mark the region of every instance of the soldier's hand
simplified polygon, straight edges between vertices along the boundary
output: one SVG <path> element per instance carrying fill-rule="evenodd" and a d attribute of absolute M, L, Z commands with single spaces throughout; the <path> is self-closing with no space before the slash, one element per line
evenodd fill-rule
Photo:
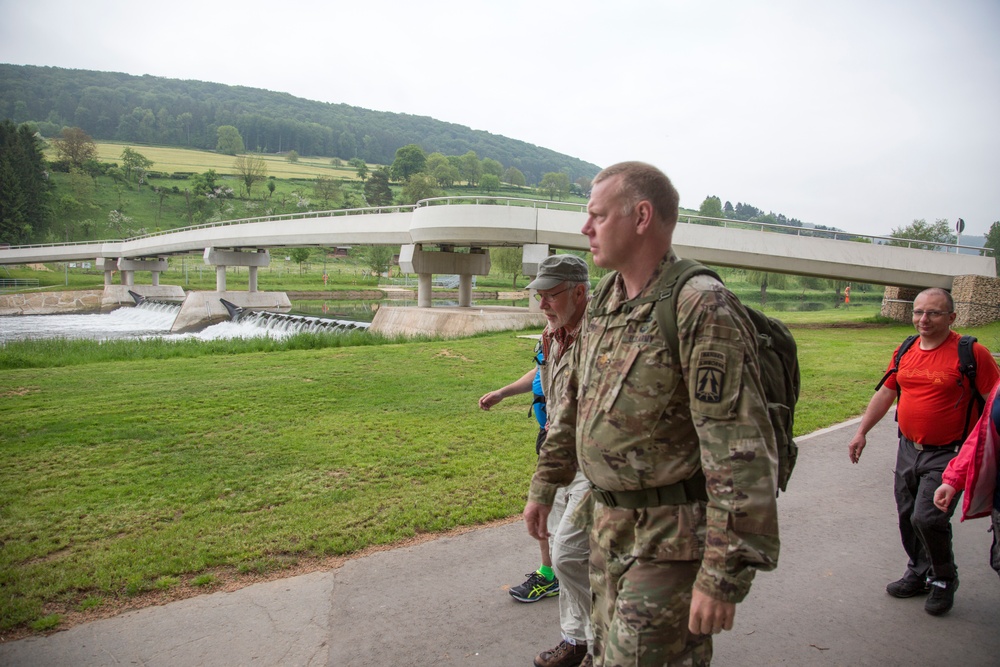
<path fill-rule="evenodd" d="M 950 505 L 957 492 L 955 487 L 945 483 L 936 488 L 933 501 L 935 506 L 942 512 L 947 512 Z"/>
<path fill-rule="evenodd" d="M 864 434 L 857 433 L 849 444 L 849 453 L 852 463 L 858 463 L 862 452 L 866 445 L 866 438 Z"/>
<path fill-rule="evenodd" d="M 724 630 L 732 630 L 735 613 L 735 603 L 722 601 L 712 597 L 694 587 L 692 597 L 689 621 L 689 631 L 695 634 L 717 634 Z"/>
<path fill-rule="evenodd" d="M 547 521 L 552 506 L 530 501 L 525 505 L 524 518 L 528 533 L 534 538 L 538 540 L 543 540 L 548 539 L 549 535 L 547 528 Z"/>

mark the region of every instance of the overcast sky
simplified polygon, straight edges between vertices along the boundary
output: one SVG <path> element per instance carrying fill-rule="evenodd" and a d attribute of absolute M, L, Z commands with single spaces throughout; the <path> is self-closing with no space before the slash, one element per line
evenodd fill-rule
<path fill-rule="evenodd" d="M 871 234 L 886 234 L 917 219 L 966 220 L 966 235 L 983 235 L 1000 212 L 1000 0 L 749 0 L 549 1 L 408 0 L 187 2 L 159 3 L 99 0 L 0 0 L 0 62 L 125 72 L 257 87 L 311 99 L 432 117 L 536 144 L 604 166 L 632 158 L 656 164 L 676 182 L 684 207 L 697 208 L 708 194 L 810 222 Z"/>

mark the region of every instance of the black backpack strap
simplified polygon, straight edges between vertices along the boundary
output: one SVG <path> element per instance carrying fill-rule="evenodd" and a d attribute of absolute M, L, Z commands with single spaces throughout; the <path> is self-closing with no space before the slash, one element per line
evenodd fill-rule
<path fill-rule="evenodd" d="M 960 373 L 969 379 L 971 395 L 969 400 L 962 438 L 963 443 L 970 430 L 974 404 L 978 406 L 978 413 L 981 414 L 985 406 L 985 399 L 979 391 L 976 384 L 977 366 L 973 349 L 973 344 L 977 342 L 977 338 L 970 335 L 962 335 L 958 344 L 959 369 Z"/>
<path fill-rule="evenodd" d="M 911 335 L 903 341 L 899 347 L 894 359 L 894 363 L 893 367 L 889 369 L 875 387 L 876 392 L 883 386 L 890 376 L 898 372 L 901 358 L 916 341 L 920 337 L 917 335 Z M 899 393 L 897 386 L 897 394 Z"/>

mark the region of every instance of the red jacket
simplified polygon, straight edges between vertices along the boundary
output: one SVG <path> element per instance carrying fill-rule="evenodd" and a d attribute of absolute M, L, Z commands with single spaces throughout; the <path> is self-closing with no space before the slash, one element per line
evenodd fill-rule
<path fill-rule="evenodd" d="M 953 486 L 957 491 L 965 490 L 962 506 L 961 521 L 991 515 L 994 495 L 997 480 L 998 462 L 1000 455 L 1000 438 L 997 434 L 998 425 L 992 423 L 991 412 L 1000 387 L 1000 382 L 991 392 L 980 420 L 967 438 L 958 455 L 948 465 L 943 475 L 942 482 Z"/>

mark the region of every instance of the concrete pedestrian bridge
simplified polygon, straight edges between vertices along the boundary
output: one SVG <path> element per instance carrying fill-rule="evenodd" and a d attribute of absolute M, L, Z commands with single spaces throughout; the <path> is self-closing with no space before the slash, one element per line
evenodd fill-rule
<path fill-rule="evenodd" d="M 269 265 L 269 249 L 307 246 L 382 245 L 399 246 L 401 270 L 418 275 L 418 307 L 429 308 L 433 274 L 459 274 L 459 307 L 471 306 L 472 276 L 490 272 L 489 247 L 514 246 L 523 248 L 523 275 L 534 275 L 538 263 L 554 249 L 589 250 L 587 238 L 579 232 L 587 218 L 586 205 L 499 197 L 447 197 L 423 200 L 414 205 L 314 212 L 209 223 L 121 240 L 15 246 L 0 249 L 0 265 L 95 260 L 105 269 L 106 291 L 115 292 L 111 273 L 121 271 L 123 291 L 132 288 L 148 296 L 169 296 L 170 286 L 159 286 L 158 274 L 166 269 L 166 256 L 197 252 L 217 268 L 217 292 L 204 294 L 208 304 L 222 295 L 240 306 L 254 308 L 281 308 L 284 304 L 256 290 L 256 268 Z M 994 258 L 959 253 L 959 246 L 912 241 L 908 247 L 884 244 L 898 239 L 858 234 L 682 215 L 673 238 L 677 254 L 715 265 L 879 284 L 911 291 L 933 286 L 954 290 L 956 279 L 968 276 L 996 279 Z M 225 290 L 225 267 L 249 266 L 250 292 L 238 293 Z M 152 271 L 152 286 L 134 286 L 134 271 Z M 123 294 L 120 303 L 132 302 Z"/>

